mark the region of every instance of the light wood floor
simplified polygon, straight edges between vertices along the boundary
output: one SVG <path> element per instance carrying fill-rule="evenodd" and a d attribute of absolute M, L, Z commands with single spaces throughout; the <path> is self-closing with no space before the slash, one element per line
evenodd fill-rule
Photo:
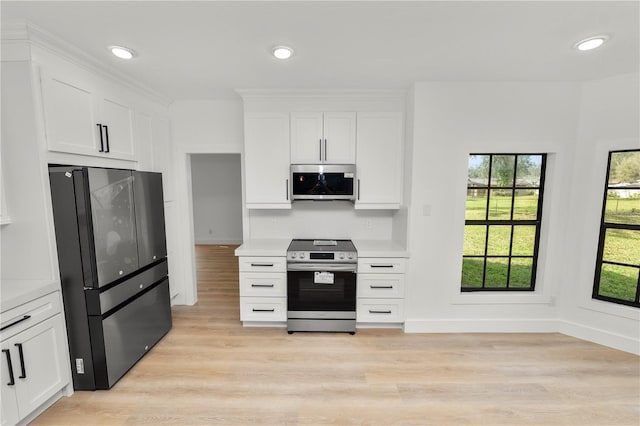
<path fill-rule="evenodd" d="M 178 306 L 173 308 L 174 322 L 173 330 L 110 391 L 80 392 L 59 401 L 35 421 L 36 425 L 142 424 L 205 425 L 296 425 L 300 424 L 431 425 L 640 425 L 640 357 L 558 334 L 404 334 L 398 330 L 358 330 L 357 335 L 312 333 L 288 335 L 283 328 L 243 328 L 239 321 L 237 263 L 231 246 L 197 246 L 199 300 L 197 306 Z"/>

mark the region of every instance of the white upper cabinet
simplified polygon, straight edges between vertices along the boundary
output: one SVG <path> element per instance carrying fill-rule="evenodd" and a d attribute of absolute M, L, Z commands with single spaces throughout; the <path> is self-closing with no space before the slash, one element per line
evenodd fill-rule
<path fill-rule="evenodd" d="M 404 127 L 403 114 L 395 112 L 360 112 L 357 118 L 357 157 L 356 161 L 358 185 L 355 207 L 359 209 L 399 209 L 402 200 L 403 131 Z"/>
<path fill-rule="evenodd" d="M 87 79 L 83 79 L 78 76 L 74 78 L 70 75 L 42 67 L 41 72 L 41 77 L 45 125 L 48 148 L 53 151 L 69 152 L 87 155 L 95 155 L 100 149 L 100 136 L 97 130 L 98 117 L 95 89 Z"/>
<path fill-rule="evenodd" d="M 356 112 L 292 112 L 291 117 L 291 163 L 296 164 L 319 163 L 342 164 L 354 164 L 356 157 Z"/>
<path fill-rule="evenodd" d="M 121 98 L 106 93 L 100 96 L 100 113 L 99 122 L 103 127 L 103 132 L 105 149 L 105 153 L 113 157 L 123 159 L 134 159 L 133 119 L 134 115 L 134 110 L 131 105 Z"/>
<path fill-rule="evenodd" d="M 42 102 L 48 150 L 68 153 L 128 160 L 135 160 L 133 136 L 133 125 L 134 109 L 131 102 L 125 96 L 125 91 L 82 69 L 70 65 L 62 67 L 50 66 L 41 67 Z"/>
<path fill-rule="evenodd" d="M 245 113 L 245 124 L 244 168 L 245 178 L 245 196 L 247 208 L 265 208 L 269 209 L 280 208 L 291 208 L 289 189 L 289 174 L 290 170 L 289 151 L 289 115 L 285 113 Z"/>

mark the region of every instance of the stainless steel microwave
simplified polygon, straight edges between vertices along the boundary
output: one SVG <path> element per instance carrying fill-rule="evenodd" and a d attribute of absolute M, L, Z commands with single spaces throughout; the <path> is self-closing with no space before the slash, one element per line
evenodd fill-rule
<path fill-rule="evenodd" d="M 355 164 L 291 164 L 291 188 L 292 200 L 355 200 L 356 168 Z"/>

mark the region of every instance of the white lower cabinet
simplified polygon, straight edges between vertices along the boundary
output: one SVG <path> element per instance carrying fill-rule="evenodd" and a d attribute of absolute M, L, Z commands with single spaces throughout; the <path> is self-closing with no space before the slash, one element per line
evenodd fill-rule
<path fill-rule="evenodd" d="M 244 322 L 285 322 L 287 316 L 286 261 L 284 257 L 245 257 L 239 257 L 240 305 L 240 319 Z"/>
<path fill-rule="evenodd" d="M 241 297 L 241 321 L 250 321 L 261 322 L 265 321 L 270 322 L 277 322 L 286 321 L 287 317 L 286 308 L 286 296 L 284 297 Z"/>
<path fill-rule="evenodd" d="M 357 298 L 356 311 L 357 322 L 362 323 L 400 323 L 404 321 L 404 299 L 384 299 L 362 298 Z"/>
<path fill-rule="evenodd" d="M 356 313 L 357 323 L 404 323 L 404 302 L 405 274 L 406 258 L 358 258 L 357 292 Z"/>
<path fill-rule="evenodd" d="M 68 355 L 64 347 L 64 336 L 65 332 L 57 292 L 2 313 L 1 347 L 2 351 L 0 363 L 1 368 L 2 425 L 14 425 L 27 417 L 48 401 L 69 383 Z"/>

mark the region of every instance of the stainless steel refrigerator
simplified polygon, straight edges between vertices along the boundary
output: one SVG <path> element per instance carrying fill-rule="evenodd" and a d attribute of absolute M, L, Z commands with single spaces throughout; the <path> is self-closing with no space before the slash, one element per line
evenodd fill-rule
<path fill-rule="evenodd" d="M 169 287 L 161 174 L 119 169 L 96 168 L 50 165 L 49 171 L 57 246 L 74 388 L 78 390 L 109 389 L 169 331 L 172 325 Z"/>

